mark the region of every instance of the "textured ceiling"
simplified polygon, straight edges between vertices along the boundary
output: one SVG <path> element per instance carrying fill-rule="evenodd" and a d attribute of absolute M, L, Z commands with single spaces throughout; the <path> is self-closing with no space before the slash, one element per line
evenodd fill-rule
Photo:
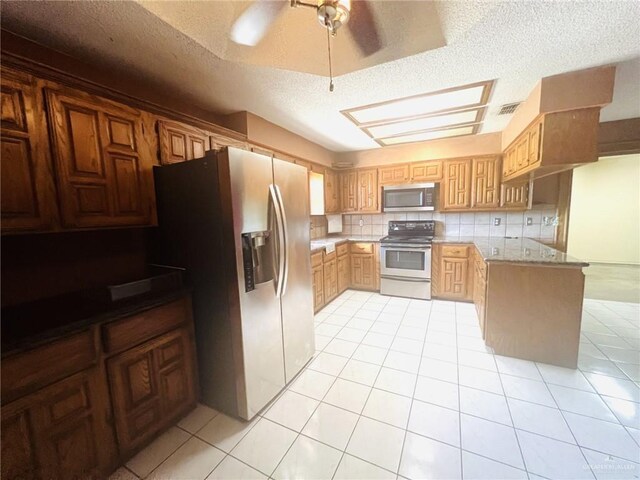
<path fill-rule="evenodd" d="M 285 3 L 284 7 L 259 44 L 253 47 L 238 45 L 231 41 L 228 34 L 235 20 L 254 1 L 207 1 L 189 2 L 186 9 L 184 1 L 159 1 L 137 0 L 141 5 L 167 23 L 191 38 L 220 58 L 227 60 L 328 76 L 327 30 L 320 26 L 314 10 L 302 7 L 292 8 L 286 5 L 289 0 L 271 0 Z M 431 2 L 413 1 L 386 1 L 382 2 L 369 2 L 383 45 L 381 50 L 365 58 L 352 37 L 350 28 L 357 19 L 358 12 L 354 9 L 353 18 L 337 34 L 331 41 L 333 71 L 336 76 L 437 48 L 445 45 L 435 4 Z"/>
<path fill-rule="evenodd" d="M 183 31 L 184 26 L 174 27 L 137 3 L 101 1 L 64 2 L 54 1 L 32 2 L 2 1 L 2 27 L 89 62 L 97 62 L 119 72 L 161 85 L 183 96 L 185 100 L 222 113 L 247 110 L 335 151 L 376 148 L 377 144 L 342 115 L 340 111 L 358 106 L 485 80 L 497 79 L 481 134 L 501 130 L 511 116 L 495 116 L 501 104 L 523 100 L 541 77 L 606 64 L 619 64 L 613 103 L 602 110 L 601 120 L 610 120 L 640 116 L 640 2 L 633 0 L 613 2 L 529 2 L 521 1 L 499 2 L 445 1 L 434 3 L 447 46 L 339 76 L 335 82 L 335 91 L 329 94 L 327 77 L 224 60 Z M 178 5 L 187 20 L 201 2 L 185 2 Z"/>

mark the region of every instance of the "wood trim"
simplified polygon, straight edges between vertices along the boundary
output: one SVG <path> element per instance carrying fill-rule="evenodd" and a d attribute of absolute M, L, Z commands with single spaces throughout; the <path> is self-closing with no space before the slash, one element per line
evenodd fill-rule
<path fill-rule="evenodd" d="M 376 139 L 373 140 L 383 147 L 391 147 L 401 145 L 405 145 L 413 143 L 418 143 L 427 141 L 456 138 L 463 136 L 470 136 L 478 133 L 480 124 L 464 124 L 442 128 L 424 130 L 415 132 Z M 422 140 L 410 141 L 392 144 L 385 144 L 383 140 L 425 133 L 444 131 L 459 128 L 469 127 L 469 126 L 473 127 L 471 133 L 467 133 L 428 140 Z"/>
<path fill-rule="evenodd" d="M 371 125 L 367 127 L 361 127 L 361 130 L 374 140 L 377 138 L 393 138 L 393 137 L 409 135 L 428 131 L 455 128 L 480 123 L 482 122 L 486 114 L 487 106 L 483 106 L 442 114 L 432 115 L 434 114 L 415 116 L 409 119 L 404 119 L 386 123 L 382 125 Z M 384 137 L 375 137 L 369 129 L 377 127 L 391 125 L 408 121 L 442 116 L 468 112 L 476 110 L 476 118 L 472 121 L 446 125 L 429 129 L 414 130 Z"/>
<path fill-rule="evenodd" d="M 567 252 L 568 242 L 568 235 L 570 211 L 572 186 L 572 181 L 573 171 L 569 170 L 559 174 L 558 179 L 558 192 L 557 207 L 558 223 L 555 234 L 555 248 L 563 252 Z"/>
<path fill-rule="evenodd" d="M 640 118 L 627 119 L 600 123 L 598 135 L 598 151 L 600 156 L 609 156 L 640 153 Z"/>
<path fill-rule="evenodd" d="M 2 29 L 1 33 L 2 53 L 2 67 L 6 66 L 30 73 L 42 79 L 49 80 L 121 103 L 173 120 L 186 123 L 239 141 L 247 141 L 247 136 L 203 119 L 191 114 L 177 111 L 153 101 L 141 99 L 116 88 L 82 77 L 92 71 L 100 70 L 79 61 L 67 55 L 53 50 Z M 101 69 L 105 78 L 115 83 L 123 80 L 114 79 L 112 74 Z M 202 110 L 197 113 L 203 117 L 214 118 L 214 114 Z M 50 66 L 54 61 L 59 67 Z M 194 106 L 192 110 L 200 110 Z"/>
<path fill-rule="evenodd" d="M 340 112 L 358 127 L 371 126 L 412 119 L 420 117 L 424 115 L 417 115 L 385 119 L 369 122 L 359 122 L 351 113 L 377 107 L 400 101 L 408 100 L 441 94 L 459 90 L 464 90 L 480 86 L 484 86 L 480 101 L 478 103 L 431 112 L 429 115 L 434 115 L 485 106 L 487 103 L 495 81 L 493 80 L 487 80 L 466 85 L 458 86 L 436 91 L 388 100 L 367 105 L 344 110 Z"/>

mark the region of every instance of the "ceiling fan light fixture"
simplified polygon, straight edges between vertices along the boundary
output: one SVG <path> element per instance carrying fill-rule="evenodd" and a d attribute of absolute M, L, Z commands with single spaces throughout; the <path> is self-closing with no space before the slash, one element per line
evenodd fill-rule
<path fill-rule="evenodd" d="M 350 16 L 351 4 L 351 0 L 318 0 L 317 14 L 319 23 L 330 31 L 334 36 L 340 27 L 348 22 Z"/>

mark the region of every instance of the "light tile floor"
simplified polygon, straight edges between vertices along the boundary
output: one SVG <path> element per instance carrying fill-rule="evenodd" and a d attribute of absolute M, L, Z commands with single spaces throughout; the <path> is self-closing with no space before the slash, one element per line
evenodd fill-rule
<path fill-rule="evenodd" d="M 283 394 L 250 423 L 241 422 L 201 405 L 114 474 L 113 478 L 230 479 L 509 479 L 628 479 L 640 477 L 640 305 L 587 299 L 584 304 L 579 367 L 578 371 L 494 355 L 481 340 L 474 306 L 465 303 L 411 300 L 348 290 L 315 316 L 317 356 Z"/>

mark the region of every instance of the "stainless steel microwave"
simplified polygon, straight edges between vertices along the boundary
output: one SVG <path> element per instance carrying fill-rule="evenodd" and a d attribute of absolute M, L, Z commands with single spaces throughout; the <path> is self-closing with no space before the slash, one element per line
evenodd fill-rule
<path fill-rule="evenodd" d="M 434 183 L 423 183 L 419 184 L 394 185 L 383 186 L 382 205 L 383 212 L 427 211 L 432 211 L 435 209 L 436 197 L 436 188 Z"/>

